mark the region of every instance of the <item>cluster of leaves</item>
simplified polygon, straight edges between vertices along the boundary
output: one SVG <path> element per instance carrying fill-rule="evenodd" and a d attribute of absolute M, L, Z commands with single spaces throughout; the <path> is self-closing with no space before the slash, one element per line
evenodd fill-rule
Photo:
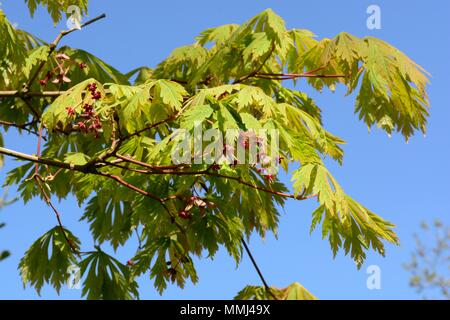
<path fill-rule="evenodd" d="M 66 235 L 72 245 L 76 247 L 80 246 L 80 241 L 67 230 L 58 227 L 54 227 L 34 242 L 20 262 L 19 266 L 22 278 L 24 283 L 28 283 L 34 287 L 39 293 L 44 283 L 50 283 L 58 292 L 68 279 L 69 273 L 69 267 L 76 263 L 76 258 L 75 254 L 65 239 Z"/>
<path fill-rule="evenodd" d="M 414 235 L 416 246 L 415 250 L 412 254 L 411 261 L 403 267 L 411 273 L 410 282 L 410 286 L 414 288 L 425 299 L 433 299 L 438 298 L 450 299 L 450 276 L 449 272 L 450 250 L 450 227 L 445 225 L 440 220 L 436 220 L 430 225 L 424 221 L 421 226 L 421 235 L 417 234 Z"/>
<path fill-rule="evenodd" d="M 31 15 L 33 16 L 37 8 L 40 6 L 44 7 L 50 15 L 55 24 L 61 20 L 65 14 L 70 14 L 69 10 L 70 6 L 74 6 L 78 7 L 80 11 L 79 14 L 82 15 L 87 13 L 88 5 L 89 0 L 25 0 L 28 7 Z"/>
<path fill-rule="evenodd" d="M 239 292 L 235 298 L 235 299 L 240 300 L 316 300 L 317 298 L 301 285 L 297 281 L 285 288 L 281 289 L 272 287 L 268 288 L 256 286 L 248 286 Z"/>
<path fill-rule="evenodd" d="M 22 75 L 26 76 L 27 67 L 23 67 L 28 56 L 30 63 L 37 58 L 31 55 L 31 49 L 44 43 L 42 41 L 30 34 L 22 30 L 16 29 L 7 19 L 3 11 L 0 9 L 0 38 L 2 41 L 2 45 L 0 48 L 0 72 L 2 76 L 0 78 L 0 85 L 2 88 L 6 88 L 17 85 L 18 83 L 14 81 L 16 75 Z"/>
<path fill-rule="evenodd" d="M 135 231 L 139 231 L 140 248 L 125 266 L 100 249 L 82 254 L 80 259 L 66 238 L 78 249 L 79 241 L 65 228 L 54 228 L 33 244 L 20 264 L 23 280 L 39 290 L 45 282 L 58 289 L 67 278 L 66 267 L 78 262 L 85 278 L 83 292 L 88 298 L 132 298 L 138 295 L 135 277 L 148 272 L 161 293 L 170 281 L 182 287 L 188 279 L 195 283 L 198 278 L 192 258 L 205 254 L 211 259 L 222 245 L 239 264 L 242 254 L 241 239 L 255 232 L 264 237 L 268 231 L 276 234 L 280 209 L 288 198 L 300 200 L 316 197 L 320 206 L 313 212 L 311 231 L 321 223 L 323 236 L 327 238 L 335 255 L 340 248 L 351 256 L 360 268 L 370 247 L 384 256 L 384 241 L 398 243 L 393 226 L 348 196 L 325 167 L 324 158 L 329 157 L 343 163 L 343 140 L 323 128 L 320 109 L 305 93 L 284 87 L 281 80 L 307 77 L 309 85 L 320 91 L 326 87 L 332 90 L 339 84 L 346 86 L 349 94 L 359 89 L 355 110 L 368 126 L 377 125 L 389 133 L 398 130 L 408 139 L 416 130 L 425 130 L 428 103 L 425 91 L 427 76 L 422 69 L 397 49 L 377 39 L 355 37 L 343 32 L 332 39 L 317 40 L 311 31 L 286 28 L 283 20 L 269 8 L 241 25 L 227 25 L 209 29 L 201 33 L 194 44 L 176 49 L 154 69 L 143 67 L 124 74 L 86 52 L 66 47 L 50 52 L 46 44 L 37 40 L 26 42 L 22 32 L 11 28 L 0 14 L 7 32 L 0 31 L 0 40 L 6 44 L 0 57 L 4 70 L 0 87 L 11 90 L 19 88 L 35 72 L 45 73 L 58 67 L 57 55 L 63 54 L 76 62 L 64 71 L 71 82 L 46 83 L 46 90 L 65 91 L 56 98 L 36 96 L 29 100 L 18 97 L 0 100 L 0 119 L 22 124 L 34 119 L 30 127 L 46 129 L 41 157 L 53 161 L 38 167 L 37 173 L 53 196 L 62 199 L 70 194 L 76 197 L 97 244 L 109 243 L 114 250 L 125 244 Z M 171 155 L 178 142 L 172 136 L 179 129 L 194 131 L 197 122 L 204 129 L 255 131 L 261 129 L 278 130 L 281 166 L 288 172 L 293 166 L 300 166 L 292 174 L 294 194 L 275 176 L 268 180 L 254 165 L 211 164 L 173 165 Z M 29 163 L 11 170 L 4 185 L 17 185 L 25 202 L 36 196 L 44 197 L 32 177 L 37 177 L 33 165 Z M 102 130 L 94 140 L 73 121 L 85 112 L 84 105 L 94 105 Z M 315 298 L 298 283 L 286 288 L 269 290 L 280 299 Z M 246 287 L 237 298 L 270 298 L 264 288 Z M 36 120 L 27 103 L 37 106 L 41 117 Z M 31 83 L 28 91 L 41 91 L 40 83 Z M 88 88 L 94 85 L 100 94 L 95 100 Z M 50 258 L 46 255 L 50 246 L 52 251 Z M 43 61 L 46 68 L 38 70 Z"/>

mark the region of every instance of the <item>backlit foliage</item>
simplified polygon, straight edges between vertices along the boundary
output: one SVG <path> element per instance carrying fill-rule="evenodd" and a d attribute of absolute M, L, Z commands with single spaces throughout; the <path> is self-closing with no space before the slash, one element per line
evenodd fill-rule
<path fill-rule="evenodd" d="M 221 246 L 239 263 L 242 257 L 241 239 L 255 232 L 264 237 L 267 232 L 277 233 L 280 211 L 287 199 L 317 201 L 318 207 L 312 214 L 311 231 L 318 228 L 329 242 L 334 255 L 341 250 L 361 266 L 369 249 L 385 254 L 384 242 L 398 243 L 394 226 L 347 195 L 323 162 L 328 157 L 342 163 L 344 141 L 323 128 L 320 108 L 303 92 L 283 86 L 283 80 L 306 78 L 309 85 L 320 92 L 343 85 L 349 94 L 356 91 L 355 114 L 369 127 L 376 126 L 388 133 L 398 132 L 408 139 L 417 131 L 425 132 L 428 113 L 428 101 L 425 89 L 428 81 L 426 72 L 399 50 L 379 39 L 369 37 L 359 38 L 343 32 L 332 38 L 318 39 L 309 29 L 287 29 L 282 18 L 268 9 L 240 25 L 226 25 L 204 30 L 191 45 L 178 48 L 154 68 L 143 67 L 124 74 L 93 55 L 80 49 L 64 47 L 51 51 L 47 43 L 13 27 L 0 10 L 0 90 L 21 90 L 23 83 L 30 84 L 22 94 L 0 98 L 0 120 L 20 125 L 15 127 L 23 133 L 43 131 L 41 158 L 46 160 L 37 166 L 29 161 L 10 171 L 4 185 L 16 185 L 25 203 L 35 196 L 46 199 L 45 192 L 59 199 L 74 194 L 80 207 L 80 218 L 88 222 L 97 246 L 92 251 L 67 230 L 71 226 L 55 227 L 37 240 L 27 252 L 20 265 L 23 281 L 39 290 L 47 282 L 58 290 L 67 278 L 67 266 L 78 263 L 83 273 L 83 293 L 87 298 L 130 299 L 138 296 L 136 277 L 145 273 L 153 279 L 157 290 L 161 293 L 171 282 L 183 288 L 187 280 L 197 282 L 198 276 L 192 258 L 206 256 L 212 258 Z M 195 121 L 201 121 L 203 128 L 255 130 L 261 128 L 278 130 L 280 134 L 281 167 L 292 174 L 292 185 L 285 185 L 276 176 L 269 179 L 251 165 L 224 165 L 212 166 L 205 164 L 174 166 L 170 156 L 175 143 L 169 136 L 177 129 L 193 130 Z M 110 244 L 114 250 L 126 243 L 138 231 L 141 246 L 128 262 L 120 262 L 102 250 L 99 245 Z M 301 284 L 295 283 L 286 289 L 270 289 L 278 299 L 315 299 Z M 56 23 L 62 18 L 65 7 L 56 6 L 56 1 L 27 0 L 32 14 L 39 3 L 46 7 Z M 247 287 L 236 297 L 243 299 L 273 299 L 265 287 Z M 30 95 L 42 91 L 64 91 L 56 95 Z M 81 0 L 76 3 L 86 11 L 87 1 Z M 1 148 L 3 154 L 19 157 Z M 5 124 L 4 130 L 14 129 Z M 29 82 L 37 72 L 35 81 Z"/>

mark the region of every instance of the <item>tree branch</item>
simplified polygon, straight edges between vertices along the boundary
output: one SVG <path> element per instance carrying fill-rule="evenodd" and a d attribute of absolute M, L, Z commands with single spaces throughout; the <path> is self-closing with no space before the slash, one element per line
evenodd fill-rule
<path fill-rule="evenodd" d="M 275 191 L 258 186 L 250 183 L 243 180 L 239 177 L 230 176 L 216 173 L 208 172 L 204 174 L 208 175 L 232 180 L 233 180 L 239 183 L 247 186 L 251 188 L 275 195 L 287 198 L 291 198 L 297 200 L 305 200 L 313 198 L 317 196 L 318 195 L 312 195 L 308 196 L 291 194 L 284 193 Z"/>
<path fill-rule="evenodd" d="M 12 122 L 1 120 L 0 121 L 0 125 L 14 127 L 28 132 L 37 136 L 39 136 L 39 133 L 31 129 L 27 128 L 28 126 L 33 124 L 37 122 L 36 121 L 32 121 L 24 124 L 19 124 Z M 41 137 L 44 139 L 45 141 L 45 137 Z"/>
<path fill-rule="evenodd" d="M 15 158 L 33 162 L 61 168 L 71 170 L 77 171 L 85 173 L 92 173 L 92 169 L 90 167 L 83 165 L 77 165 L 56 160 L 44 158 L 19 152 L 9 149 L 0 146 L 0 154 L 2 154 L 13 157 Z"/>
<path fill-rule="evenodd" d="M 97 171 L 95 167 L 100 162 L 93 161 L 83 165 L 78 165 L 62 162 L 58 160 L 48 159 L 22 153 L 12 150 L 6 148 L 0 147 L 0 154 L 3 154 L 17 158 L 33 162 L 75 171 L 100 175 L 113 179 L 125 186 L 139 193 L 154 199 L 164 204 L 165 199 L 160 198 L 148 192 L 128 183 L 119 177 L 108 173 Z M 161 175 L 161 174 L 184 175 L 204 175 L 233 180 L 239 183 L 254 189 L 282 197 L 298 200 L 307 200 L 315 197 L 318 195 L 309 195 L 309 196 L 290 194 L 276 191 L 252 184 L 243 180 L 239 177 L 230 176 L 217 173 L 210 172 L 209 169 L 198 171 L 186 171 L 162 170 L 158 168 L 157 171 L 139 170 L 138 173 Z M 128 161 L 130 159 L 122 156 L 121 160 Z M 133 160 L 135 164 L 139 163 L 141 165 L 144 163 Z M 122 169 L 128 169 L 127 167 L 121 166 Z M 131 169 L 132 172 L 135 169 Z"/>
<path fill-rule="evenodd" d="M 290 80 L 298 78 L 344 78 L 348 76 L 341 74 L 315 74 L 310 72 L 306 72 L 304 73 L 279 73 L 281 74 L 273 73 L 258 73 L 254 75 L 254 77 L 259 78 L 277 80 Z"/>
<path fill-rule="evenodd" d="M 65 93 L 67 92 L 65 91 L 52 91 L 32 92 L 27 92 L 25 93 L 20 90 L 2 90 L 4 91 L 0 91 L 0 97 L 57 97 Z"/>
<path fill-rule="evenodd" d="M 132 163 L 156 171 L 143 170 L 135 169 L 115 164 L 114 166 L 119 167 L 125 170 L 128 170 L 143 174 L 164 175 L 162 174 L 183 175 L 206 175 L 221 178 L 233 180 L 239 183 L 247 186 L 251 188 L 256 189 L 268 193 L 287 198 L 291 198 L 297 200 L 305 200 L 313 198 L 318 195 L 312 195 L 308 196 L 291 194 L 284 193 L 272 190 L 259 186 L 253 184 L 245 181 L 238 177 L 231 176 L 217 173 L 211 172 L 209 168 L 204 170 L 194 171 L 176 171 L 176 169 L 183 168 L 183 165 L 161 166 L 154 166 L 122 155 L 116 154 L 116 157 L 126 162 Z"/>

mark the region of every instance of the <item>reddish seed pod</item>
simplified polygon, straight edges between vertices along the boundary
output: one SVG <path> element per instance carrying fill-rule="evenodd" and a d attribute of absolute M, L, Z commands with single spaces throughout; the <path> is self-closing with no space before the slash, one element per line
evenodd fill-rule
<path fill-rule="evenodd" d="M 77 124 L 80 130 L 87 131 L 87 128 L 85 123 L 83 122 L 78 122 Z"/>
<path fill-rule="evenodd" d="M 190 218 L 190 215 L 185 211 L 180 211 L 178 214 L 179 217 L 186 220 Z"/>
<path fill-rule="evenodd" d="M 134 261 L 130 259 L 130 260 L 127 261 L 127 265 L 130 266 L 134 265 Z"/>
<path fill-rule="evenodd" d="M 83 70 L 84 69 L 87 67 L 86 63 L 82 62 L 78 64 L 79 68 Z"/>
<path fill-rule="evenodd" d="M 100 122 L 94 122 L 92 125 L 92 126 L 95 130 L 103 128 L 102 127 L 102 126 Z"/>
<path fill-rule="evenodd" d="M 67 54 L 63 53 L 60 53 L 56 55 L 56 58 L 62 60 L 69 60 L 70 58 Z"/>
<path fill-rule="evenodd" d="M 90 90 L 93 95 L 95 91 L 96 91 L 97 87 L 96 83 L 93 83 L 89 84 L 87 88 L 88 88 L 89 92 Z"/>
<path fill-rule="evenodd" d="M 97 91 L 98 92 L 93 92 L 92 95 L 92 99 L 97 100 L 99 100 L 101 97 L 101 93 Z"/>
<path fill-rule="evenodd" d="M 45 86 L 47 84 L 47 80 L 43 79 L 44 80 L 39 80 L 39 84 L 42 86 Z"/>
<path fill-rule="evenodd" d="M 93 106 L 89 104 L 84 104 L 83 108 L 85 112 L 90 113 L 93 111 Z"/>
<path fill-rule="evenodd" d="M 67 114 L 70 116 L 71 116 L 75 115 L 75 111 L 74 108 L 73 108 L 69 106 L 70 107 L 66 107 Z"/>

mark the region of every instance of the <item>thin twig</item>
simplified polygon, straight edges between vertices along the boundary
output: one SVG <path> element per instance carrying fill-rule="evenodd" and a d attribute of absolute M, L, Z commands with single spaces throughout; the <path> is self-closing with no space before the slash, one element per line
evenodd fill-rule
<path fill-rule="evenodd" d="M 273 293 L 271 290 L 271 289 L 264 277 L 252 254 L 244 238 L 242 237 L 241 236 L 241 241 L 250 259 L 260 278 L 265 288 L 269 293 L 275 300 L 279 300 L 278 299 Z"/>
<path fill-rule="evenodd" d="M 20 96 L 20 99 L 23 101 L 33 114 L 35 118 L 36 119 L 40 119 L 41 116 L 39 112 L 34 108 L 29 100 L 29 97 L 24 96 Z"/>
<path fill-rule="evenodd" d="M 279 192 L 264 188 L 250 183 L 243 180 L 239 177 L 237 177 L 221 174 L 209 172 L 208 172 L 204 174 L 217 177 L 228 179 L 236 181 L 239 183 L 258 190 L 275 195 L 287 198 L 291 198 L 297 200 L 305 200 L 313 198 L 317 196 L 317 195 L 304 196 L 302 195 L 289 194 L 281 192 Z"/>
<path fill-rule="evenodd" d="M 79 255 L 80 253 L 78 249 L 69 238 L 62 223 L 61 216 L 57 209 L 56 208 L 51 201 L 50 197 L 47 193 L 44 188 L 41 184 L 40 177 L 39 175 L 35 175 L 34 177 L 37 185 L 39 188 L 47 204 L 54 212 L 58 222 L 58 224 L 65 239 L 71 249 L 75 254 Z"/>
<path fill-rule="evenodd" d="M 107 173 L 101 172 L 96 172 L 95 174 L 109 178 L 114 180 L 120 184 L 134 191 L 152 199 L 157 201 L 161 205 L 168 215 L 170 219 L 171 223 L 173 223 L 185 236 L 185 231 L 183 227 L 176 221 L 175 216 L 169 209 L 166 205 L 165 201 L 176 198 L 173 196 L 165 198 L 161 198 L 147 191 L 143 190 L 136 186 L 123 180 L 121 177 Z"/>
<path fill-rule="evenodd" d="M 161 198 L 147 191 L 141 189 L 132 184 L 127 182 L 120 177 L 119 176 L 108 173 L 102 172 L 98 172 L 97 174 L 111 179 L 116 181 L 120 184 L 136 192 L 153 199 L 161 203 L 163 202 Z"/>
<path fill-rule="evenodd" d="M 258 73 L 254 75 L 254 77 L 259 78 L 278 80 L 290 80 L 298 78 L 344 78 L 348 76 L 341 74 L 315 74 L 308 72 L 305 73 L 278 73 L 280 74 L 274 73 Z"/>
<path fill-rule="evenodd" d="M 158 170 L 171 169 L 175 169 L 186 166 L 184 165 L 177 165 L 159 166 L 151 165 L 147 163 L 136 160 L 132 158 L 128 157 L 118 154 L 115 155 L 115 156 L 120 159 L 126 162 L 128 162 L 145 167 L 151 169 Z"/>
<path fill-rule="evenodd" d="M 0 125 L 18 128 L 18 129 L 26 131 L 37 136 L 39 136 L 39 133 L 31 129 L 27 128 L 29 126 L 35 123 L 36 123 L 36 121 L 32 121 L 24 124 L 19 124 L 12 122 L 1 120 L 0 121 Z M 47 139 L 45 137 L 41 137 L 45 140 Z"/>
<path fill-rule="evenodd" d="M 42 133 L 42 129 L 43 129 L 42 125 L 40 125 L 39 130 L 37 145 L 37 150 L 36 154 L 38 158 L 39 157 L 41 156 L 41 147 Z M 38 175 L 39 171 L 39 164 L 37 161 L 35 164 L 35 175 Z"/>
<path fill-rule="evenodd" d="M 127 140 L 144 132 L 152 129 L 161 125 L 175 120 L 182 115 L 185 110 L 189 107 L 189 100 L 188 100 L 183 103 L 183 104 L 182 108 L 177 112 L 166 118 L 160 121 L 151 124 L 141 129 L 129 134 L 122 137 L 122 140 Z"/>
<path fill-rule="evenodd" d="M 36 162 L 35 167 L 34 179 L 35 179 L 37 185 L 45 199 L 47 205 L 51 207 L 54 212 L 58 222 L 58 224 L 65 239 L 71 249 L 75 254 L 79 254 L 79 251 L 68 237 L 62 223 L 60 214 L 56 208 L 51 201 L 51 199 L 44 188 L 41 183 L 41 179 L 42 179 L 39 175 L 39 164 L 40 163 Z M 41 152 L 42 126 L 41 124 L 39 131 L 39 136 L 37 144 L 37 156 L 40 157 Z"/>
<path fill-rule="evenodd" d="M 271 56 L 275 48 L 275 44 L 273 42 L 270 50 L 260 65 L 255 70 L 251 72 L 247 75 L 241 78 L 237 79 L 233 82 L 233 84 L 237 84 L 242 82 L 250 78 L 255 76 L 264 66 L 268 60 Z"/>

